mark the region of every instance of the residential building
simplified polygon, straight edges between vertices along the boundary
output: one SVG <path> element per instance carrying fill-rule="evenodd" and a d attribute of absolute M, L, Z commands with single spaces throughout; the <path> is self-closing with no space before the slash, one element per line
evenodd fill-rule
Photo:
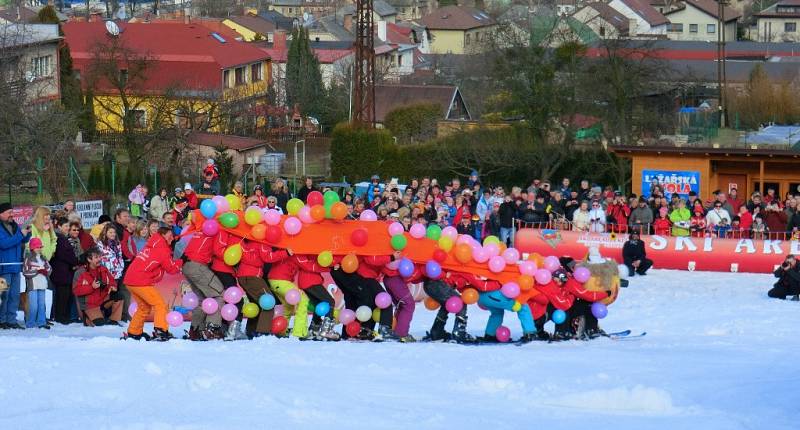
<path fill-rule="evenodd" d="M 273 34 L 277 27 L 273 22 L 256 15 L 245 15 L 243 16 L 234 16 L 223 20 L 222 23 L 240 35 L 243 41 L 248 42 L 256 40 L 272 41 Z"/>
<path fill-rule="evenodd" d="M 669 21 L 666 17 L 647 2 L 647 0 L 612 0 L 608 5 L 629 19 L 628 33 L 632 37 L 639 35 L 666 35 L 667 26 Z"/>
<path fill-rule="evenodd" d="M 135 115 L 137 128 L 150 129 L 155 123 L 150 119 L 159 116 L 162 121 L 166 109 L 179 126 L 191 121 L 191 128 L 214 127 L 223 126 L 222 119 L 213 127 L 211 116 L 224 110 L 227 118 L 235 121 L 255 111 L 264 103 L 271 80 L 270 57 L 258 47 L 233 39 L 229 39 L 200 25 L 180 22 L 118 23 L 119 34 L 115 36 L 107 31 L 106 23 L 97 21 L 81 22 L 72 21 L 62 25 L 65 39 L 70 48 L 74 65 L 85 88 L 93 91 L 95 99 L 94 107 L 99 130 L 122 131 L 122 119 L 129 115 Z M 97 56 L 98 47 L 104 55 L 113 55 L 117 64 L 144 63 L 141 73 L 130 74 L 128 69 L 119 69 L 119 77 L 111 81 L 107 69 L 100 77 L 93 74 L 94 64 L 114 65 L 112 61 L 100 62 Z M 118 46 L 115 54 L 108 50 L 108 46 Z M 192 111 L 186 112 L 190 104 Z"/>
<path fill-rule="evenodd" d="M 267 11 L 262 11 L 257 14 L 260 17 L 272 23 L 276 28 L 289 32 L 293 29 L 296 19 L 288 17 L 283 15 L 277 11 L 273 10 L 265 10 Z"/>
<path fill-rule="evenodd" d="M 61 95 L 59 72 L 59 47 L 62 39 L 59 35 L 57 25 L 34 24 L 0 24 L 0 77 L 16 95 L 20 101 L 32 105 L 52 102 L 60 99 Z"/>
<path fill-rule="evenodd" d="M 395 23 L 397 18 L 398 13 L 395 7 L 383 0 L 375 0 L 373 3 L 373 21 L 376 22 L 384 21 L 386 22 Z M 355 20 L 356 8 L 354 4 L 348 4 L 340 9 L 337 13 L 345 16 L 349 15 L 351 20 Z"/>
<path fill-rule="evenodd" d="M 338 3 L 334 0 L 273 0 L 270 9 L 276 11 L 286 17 L 293 18 L 303 18 L 305 14 L 317 18 L 334 13 Z"/>
<path fill-rule="evenodd" d="M 800 23 L 800 0 L 779 0 L 778 2 L 753 15 L 757 20 L 757 33 L 756 40 L 762 42 L 796 42 L 800 41 L 800 32 L 798 32 L 798 23 Z"/>
<path fill-rule="evenodd" d="M 442 8 L 432 10 L 429 14 L 421 18 L 420 24 L 426 28 L 430 36 L 430 53 L 439 54 L 463 54 L 480 53 L 491 49 L 497 27 L 497 22 L 485 12 L 474 8 L 461 6 L 447 6 Z"/>
<path fill-rule="evenodd" d="M 418 104 L 435 103 L 441 106 L 441 115 L 440 120 L 457 121 L 468 121 L 472 118 L 461 94 L 457 86 L 421 85 L 376 85 L 375 92 L 376 125 L 381 127 L 388 113 L 398 108 Z"/>
<path fill-rule="evenodd" d="M 719 36 L 719 4 L 714 0 L 684 0 L 679 8 L 663 13 L 670 22 L 666 33 L 670 39 L 679 40 L 717 41 Z M 741 15 L 737 10 L 725 6 L 723 14 L 724 20 L 724 38 L 728 41 L 735 41 L 737 37 L 737 23 Z"/>
<path fill-rule="evenodd" d="M 597 2 L 587 4 L 572 15 L 572 18 L 588 27 L 602 39 L 613 39 L 627 37 L 629 33 L 629 20 L 621 13 L 605 3 Z"/>
<path fill-rule="evenodd" d="M 416 39 L 417 33 L 414 28 L 397 24 L 390 23 L 380 20 L 377 24 L 377 40 L 394 48 L 392 52 L 393 56 L 389 60 L 387 70 L 388 74 L 386 77 L 390 79 L 397 79 L 403 76 L 413 74 L 416 65 L 420 63 L 421 46 L 421 42 Z"/>
<path fill-rule="evenodd" d="M 38 10 L 23 6 L 7 6 L 0 9 L 0 23 L 5 24 L 10 24 L 15 23 L 20 24 L 31 23 L 38 18 Z"/>
<path fill-rule="evenodd" d="M 419 20 L 428 13 L 428 1 L 422 0 L 386 0 L 397 12 L 396 20 L 407 21 L 412 21 Z"/>

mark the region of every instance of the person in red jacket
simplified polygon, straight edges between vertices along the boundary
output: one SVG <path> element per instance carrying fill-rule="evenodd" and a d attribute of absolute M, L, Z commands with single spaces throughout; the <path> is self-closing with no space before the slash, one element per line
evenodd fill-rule
<path fill-rule="evenodd" d="M 285 250 L 274 250 L 271 246 L 248 240 L 243 240 L 242 245 L 242 256 L 238 266 L 237 274 L 239 284 L 252 302 L 258 303 L 262 295 L 273 295 L 263 277 L 263 268 L 265 263 L 275 263 L 290 257 L 289 253 Z M 274 309 L 266 310 L 262 309 L 256 318 L 248 318 L 245 334 L 250 338 L 267 335 L 271 332 Z M 230 324 L 238 324 L 237 320 Z"/>
<path fill-rule="evenodd" d="M 540 293 L 527 302 L 531 308 L 537 333 L 545 333 L 544 324 L 551 318 L 553 313 L 557 310 L 568 312 L 574 302 L 574 297 L 569 294 L 562 288 L 563 284 L 560 278 L 554 277 L 549 283 L 542 285 L 537 283 L 534 287 Z M 554 334 L 549 338 L 556 339 L 566 339 L 571 338 L 568 317 L 563 323 L 556 324 Z"/>
<path fill-rule="evenodd" d="M 284 258 L 284 259 L 272 264 L 268 275 L 270 290 L 280 299 L 283 304 L 284 314 L 287 320 L 294 314 L 294 322 L 292 328 L 292 335 L 300 339 L 308 339 L 308 314 L 307 310 L 309 301 L 308 297 L 304 291 L 297 289 L 295 282 L 295 278 L 299 270 L 299 266 L 294 258 Z M 291 305 L 287 303 L 286 298 L 287 293 L 292 290 L 298 290 L 300 294 L 300 301 L 295 305 Z M 287 250 L 289 256 L 293 255 L 291 250 Z"/>
<path fill-rule="evenodd" d="M 337 341 L 341 338 L 333 329 L 335 324 L 333 314 L 335 304 L 335 300 L 325 287 L 322 273 L 328 270 L 317 263 L 316 257 L 312 255 L 294 255 L 293 257 L 298 267 L 297 285 L 308 297 L 311 305 L 315 307 L 322 302 L 328 303 L 328 313 L 323 316 L 319 316 L 316 312 L 314 312 L 309 332 L 313 340 L 328 340 Z"/>
<path fill-rule="evenodd" d="M 631 214 L 631 209 L 626 200 L 625 196 L 623 196 L 621 192 L 616 192 L 614 204 L 609 208 L 608 213 L 613 220 L 613 224 L 611 226 L 612 232 L 623 233 L 627 232 L 628 220 Z"/>
<path fill-rule="evenodd" d="M 452 334 L 447 332 L 445 328 L 449 313 L 446 308 L 446 303 L 449 298 L 456 296 L 461 297 L 458 291 L 477 281 L 470 275 L 458 272 L 443 271 L 442 276 L 437 280 L 426 278 L 422 288 L 428 296 L 439 303 L 440 307 L 430 331 L 425 336 L 422 340 L 431 341 L 448 341 L 453 340 L 458 343 L 473 343 L 477 340 L 467 332 L 467 306 L 463 306 L 461 310 L 456 314 Z"/>
<path fill-rule="evenodd" d="M 237 283 L 236 268 L 225 263 L 224 258 L 224 253 L 229 247 L 237 244 L 241 244 L 244 239 L 238 236 L 232 235 L 225 231 L 219 231 L 213 244 L 213 256 L 211 262 L 211 269 L 214 274 L 220 281 L 225 289 L 237 287 Z M 230 341 L 237 340 L 244 340 L 248 338 L 240 329 L 242 317 L 241 310 L 242 303 L 241 300 L 237 306 L 239 310 L 236 321 L 240 324 L 234 324 L 228 323 L 225 331 L 224 340 Z"/>
<path fill-rule="evenodd" d="M 198 230 L 192 236 L 187 245 L 182 257 L 184 264 L 181 271 L 188 281 L 191 289 L 195 294 L 200 302 L 208 298 L 215 300 L 220 309 L 224 303 L 222 296 L 224 289 L 223 284 L 209 267 L 214 255 L 214 246 L 217 236 L 207 236 Z M 221 317 L 219 310 L 212 314 L 207 314 L 200 309 L 195 309 L 192 313 L 192 322 L 187 337 L 190 341 L 222 339 L 224 335 Z"/>
<path fill-rule="evenodd" d="M 338 263 L 334 265 L 334 269 L 331 273 L 332 278 L 343 293 L 346 307 L 354 311 L 361 306 L 366 306 L 373 310 L 376 308 L 375 299 L 378 294 L 385 291 L 378 281 L 381 274 L 381 268 L 392 260 L 392 256 L 386 255 L 384 256 L 370 256 L 360 257 L 357 271 L 353 273 L 345 273 Z M 392 307 L 380 310 L 379 329 L 374 331 L 375 323 L 372 319 L 361 323 L 362 329 L 358 336 L 358 339 L 379 341 L 386 340 L 396 340 L 400 339 L 391 331 L 392 319 Z M 349 338 L 344 330 L 342 338 Z"/>
<path fill-rule="evenodd" d="M 73 293 L 78 297 L 85 297 L 84 321 L 86 325 L 100 326 L 105 325 L 119 325 L 122 317 L 123 300 L 117 291 L 116 281 L 108 269 L 101 265 L 101 252 L 95 247 L 89 249 L 82 255 L 83 265 L 76 271 L 73 284 Z"/>
<path fill-rule="evenodd" d="M 173 233 L 169 228 L 161 227 L 156 234 L 150 238 L 144 248 L 131 263 L 123 279 L 137 305 L 137 310 L 128 327 L 126 338 L 150 340 L 150 336 L 146 335 L 143 331 L 145 319 L 154 310 L 154 330 L 153 339 L 161 341 L 165 341 L 174 337 L 168 330 L 166 318 L 168 307 L 154 285 L 163 278 L 164 272 L 174 274 L 179 272 L 183 264 L 183 260 L 173 260 L 170 246 L 174 238 Z"/>
<path fill-rule="evenodd" d="M 597 318 L 592 314 L 591 307 L 593 303 L 611 297 L 613 291 L 591 291 L 586 289 L 583 284 L 577 281 L 564 270 L 560 269 L 554 272 L 554 276 L 559 282 L 563 282 L 563 290 L 574 298 L 573 304 L 569 310 L 567 320 L 571 322 L 571 326 L 574 330 L 576 336 L 580 338 L 593 338 L 607 335 L 599 328 Z"/>

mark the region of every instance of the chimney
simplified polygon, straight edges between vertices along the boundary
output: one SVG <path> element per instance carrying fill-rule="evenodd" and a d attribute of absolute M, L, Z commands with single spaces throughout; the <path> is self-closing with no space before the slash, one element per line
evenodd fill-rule
<path fill-rule="evenodd" d="M 381 20 L 377 22 L 378 26 L 378 39 L 385 42 L 387 37 L 387 22 L 382 20 Z"/>
<path fill-rule="evenodd" d="M 287 37 L 285 31 L 276 29 L 273 34 L 273 49 L 278 50 L 285 50 L 287 45 L 286 41 Z"/>
<path fill-rule="evenodd" d="M 343 27 L 349 32 L 353 33 L 353 16 L 349 14 L 347 14 L 343 16 Z"/>
<path fill-rule="evenodd" d="M 629 28 L 628 37 L 632 37 L 637 35 L 637 31 L 638 21 L 635 19 L 629 19 Z"/>

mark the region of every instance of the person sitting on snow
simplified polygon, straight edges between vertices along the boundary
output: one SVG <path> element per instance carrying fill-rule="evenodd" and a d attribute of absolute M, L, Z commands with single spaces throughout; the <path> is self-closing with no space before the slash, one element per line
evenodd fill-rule
<path fill-rule="evenodd" d="M 653 265 L 653 261 L 646 258 L 646 252 L 644 243 L 640 238 L 639 232 L 635 230 L 629 234 L 629 237 L 623 246 L 623 252 L 622 250 L 624 264 L 628 269 L 629 273 L 628 276 L 634 276 L 636 273 L 642 276 L 646 275 L 647 270 Z"/>
<path fill-rule="evenodd" d="M 792 301 L 800 300 L 800 271 L 797 265 L 797 261 L 794 255 L 789 254 L 780 266 L 774 272 L 774 276 L 779 279 L 768 292 L 769 297 L 785 300 L 787 296 L 793 296 Z"/>

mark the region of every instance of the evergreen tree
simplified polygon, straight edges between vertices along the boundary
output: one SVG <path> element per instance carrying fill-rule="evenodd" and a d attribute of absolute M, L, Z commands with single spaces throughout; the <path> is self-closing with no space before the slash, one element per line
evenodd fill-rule
<path fill-rule="evenodd" d="M 293 30 L 291 46 L 287 55 L 286 76 L 286 90 L 287 106 L 292 107 L 297 103 L 302 114 L 319 118 L 324 112 L 325 90 L 322 82 L 322 78 L 318 59 L 311 48 L 308 33 L 302 26 Z"/>

